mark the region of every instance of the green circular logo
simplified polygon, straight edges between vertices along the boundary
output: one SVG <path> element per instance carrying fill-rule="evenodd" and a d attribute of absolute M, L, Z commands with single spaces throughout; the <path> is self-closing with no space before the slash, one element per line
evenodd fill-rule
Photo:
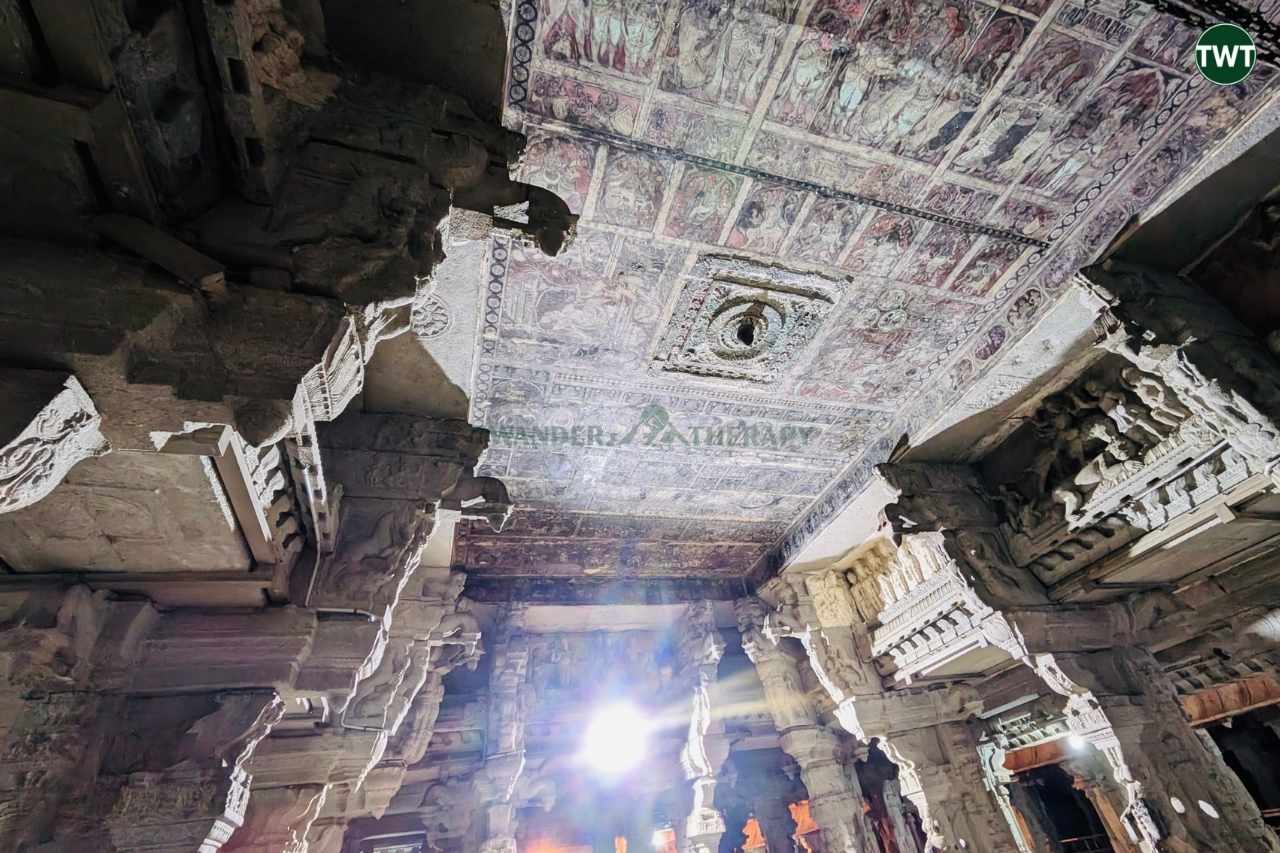
<path fill-rule="evenodd" d="M 1211 82 L 1220 85 L 1230 85 L 1238 83 L 1247 78 L 1252 71 L 1256 60 L 1256 49 L 1252 39 L 1246 31 L 1237 25 L 1224 23 L 1211 26 L 1202 33 L 1195 47 L 1195 63 L 1202 75 Z"/>

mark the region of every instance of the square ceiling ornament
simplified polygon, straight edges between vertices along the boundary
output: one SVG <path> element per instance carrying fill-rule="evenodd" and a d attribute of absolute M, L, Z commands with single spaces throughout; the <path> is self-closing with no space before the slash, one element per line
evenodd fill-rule
<path fill-rule="evenodd" d="M 846 281 L 733 257 L 705 256 L 699 259 L 687 278 L 669 324 L 660 339 L 654 360 L 655 369 L 728 379 L 765 383 L 773 381 L 815 337 L 843 291 Z"/>

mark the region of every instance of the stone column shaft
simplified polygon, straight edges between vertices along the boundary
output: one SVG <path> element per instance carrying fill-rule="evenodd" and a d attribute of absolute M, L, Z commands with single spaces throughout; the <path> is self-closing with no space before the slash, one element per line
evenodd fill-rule
<path fill-rule="evenodd" d="M 834 734 L 816 726 L 791 729 L 781 734 L 781 747 L 797 761 L 808 793 L 811 813 L 818 826 L 829 853 L 877 853 L 878 845 L 865 817 L 865 805 L 860 792 L 853 789 L 838 756 L 839 744 Z"/>

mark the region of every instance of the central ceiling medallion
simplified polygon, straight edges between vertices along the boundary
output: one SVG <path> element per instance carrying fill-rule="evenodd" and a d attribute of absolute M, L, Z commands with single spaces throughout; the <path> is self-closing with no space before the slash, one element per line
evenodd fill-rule
<path fill-rule="evenodd" d="M 654 361 L 656 369 L 738 380 L 770 383 L 812 341 L 839 296 L 843 281 L 733 257 L 703 256 L 696 264 L 687 278 L 669 325 L 661 337 Z"/>

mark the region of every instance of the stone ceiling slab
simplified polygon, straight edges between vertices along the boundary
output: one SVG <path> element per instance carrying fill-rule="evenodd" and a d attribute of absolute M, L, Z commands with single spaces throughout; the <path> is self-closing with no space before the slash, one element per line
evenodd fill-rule
<path fill-rule="evenodd" d="M 496 236 L 489 247 L 472 416 L 495 432 L 483 472 L 504 478 L 521 509 L 508 532 L 460 531 L 458 559 L 480 575 L 532 577 L 734 576 L 777 569 L 841 511 L 902 434 L 916 434 L 986 373 L 1004 348 L 1024 336 L 1060 297 L 1075 269 L 1092 260 L 1120 229 L 1275 97 L 1275 72 L 1261 65 L 1244 85 L 1215 88 L 1196 74 L 1189 51 L 1198 33 L 1141 2 L 1028 0 L 998 6 L 974 0 L 648 0 L 516 0 L 504 122 L 531 137 L 520 178 L 559 193 L 582 218 L 577 242 L 555 260 Z M 652 371 L 686 294 L 711 256 L 725 256 L 840 282 L 829 310 L 809 340 L 786 340 L 794 351 L 765 381 Z"/>

